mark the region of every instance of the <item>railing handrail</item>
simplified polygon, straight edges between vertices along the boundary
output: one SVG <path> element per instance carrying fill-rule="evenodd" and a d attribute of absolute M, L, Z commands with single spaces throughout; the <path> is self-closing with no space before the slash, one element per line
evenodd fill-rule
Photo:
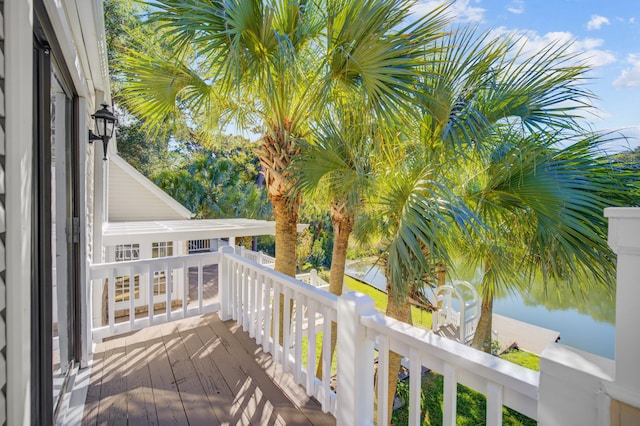
<path fill-rule="evenodd" d="M 518 392 L 537 401 L 539 377 L 538 372 L 499 358 L 418 327 L 413 326 L 378 313 L 373 314 L 362 316 L 361 323 L 366 327 L 405 345 L 431 354 L 453 365 L 469 371 L 483 378 L 503 385 L 511 389 L 517 388 Z M 402 349 L 390 347 L 393 351 Z"/>
<path fill-rule="evenodd" d="M 340 297 L 338 304 L 338 384 L 340 392 L 347 397 L 340 400 L 337 412 L 338 425 L 365 424 L 373 421 L 374 400 L 378 401 L 377 419 L 379 424 L 386 424 L 391 415 L 387 407 L 389 388 L 386 380 L 378 381 L 377 392 L 372 388 L 371 377 L 374 371 L 373 359 L 377 348 L 378 361 L 377 370 L 384 377 L 390 373 L 391 352 L 408 358 L 409 380 L 409 424 L 419 424 L 421 417 L 422 374 L 425 367 L 443 375 L 443 424 L 455 424 L 457 413 L 457 384 L 462 384 L 486 396 L 486 425 L 501 425 L 503 406 L 510 407 L 533 419 L 538 418 L 538 401 L 539 373 L 524 368 L 468 347 L 460 343 L 385 316 L 375 311 L 373 300 L 364 294 L 349 292 Z"/>
<path fill-rule="evenodd" d="M 196 266 L 204 259 L 212 260 L 212 263 L 219 263 L 220 252 L 208 252 L 202 253 L 184 255 L 132 260 L 119 262 L 112 262 L 96 264 L 91 264 L 89 267 L 90 275 L 89 280 L 107 278 L 105 273 L 115 270 L 130 270 L 148 266 L 148 265 L 168 263 L 171 266 Z"/>
<path fill-rule="evenodd" d="M 310 297 L 317 302 L 328 305 L 337 310 L 337 296 L 331 293 L 319 289 L 313 286 L 300 286 L 301 281 L 266 266 L 253 261 L 235 253 L 224 253 L 225 257 L 228 257 L 248 267 L 259 270 L 265 273 L 271 274 L 290 289 L 301 292 L 305 296 Z"/>

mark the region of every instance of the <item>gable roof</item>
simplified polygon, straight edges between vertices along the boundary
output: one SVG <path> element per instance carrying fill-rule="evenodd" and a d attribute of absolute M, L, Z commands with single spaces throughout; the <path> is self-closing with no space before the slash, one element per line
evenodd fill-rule
<path fill-rule="evenodd" d="M 108 199 L 108 222 L 124 222 L 170 220 L 190 219 L 194 214 L 187 209 L 139 172 L 116 153 L 109 153 Z"/>

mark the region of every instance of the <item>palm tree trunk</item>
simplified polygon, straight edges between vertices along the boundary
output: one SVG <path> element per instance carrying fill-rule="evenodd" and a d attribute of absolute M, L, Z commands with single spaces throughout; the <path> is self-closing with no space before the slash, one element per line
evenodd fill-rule
<path fill-rule="evenodd" d="M 275 243 L 275 270 L 295 278 L 296 270 L 296 246 L 298 215 L 298 208 L 299 202 L 284 196 L 271 196 L 276 224 Z"/>
<path fill-rule="evenodd" d="M 447 272 L 445 264 L 439 263 L 436 267 L 437 286 L 440 287 L 444 286 L 446 282 L 446 274 Z M 437 304 L 437 308 L 440 309 L 442 308 L 443 302 L 442 300 L 438 300 Z"/>
<path fill-rule="evenodd" d="M 343 210 L 338 207 L 332 207 L 332 219 L 334 230 L 334 243 L 332 253 L 332 257 L 329 284 L 329 291 L 333 294 L 340 296 L 343 290 L 344 277 L 349 237 L 353 229 L 354 221 L 354 217 L 344 214 Z M 330 350 L 331 355 L 330 360 L 335 352 L 337 337 L 337 323 L 332 321 L 331 330 L 331 345 Z M 322 362 L 318 362 L 316 377 L 321 379 L 323 372 L 323 366 Z M 322 354 L 324 347 L 321 351 L 319 360 L 322 360 Z"/>
<path fill-rule="evenodd" d="M 296 246 L 298 215 L 299 199 L 292 200 L 284 196 L 270 196 L 273 206 L 274 213 L 276 221 L 275 249 L 275 270 L 295 278 L 296 272 Z M 284 327 L 284 295 L 280 293 L 279 314 L 279 343 L 283 345 Z M 293 312 L 293 300 L 290 300 L 290 306 L 289 313 Z"/>
<path fill-rule="evenodd" d="M 479 350 L 482 350 L 487 353 L 491 353 L 492 321 L 493 293 L 492 289 L 486 279 L 487 274 L 490 270 L 491 266 L 491 262 L 488 258 L 485 263 L 485 272 L 481 290 L 482 297 L 481 312 L 472 343 L 472 347 Z"/>
<path fill-rule="evenodd" d="M 492 316 L 493 296 L 486 294 L 489 292 L 483 292 L 480 317 L 474 336 L 473 341 L 471 346 L 476 349 L 483 350 L 484 352 L 491 353 L 492 322 Z"/>

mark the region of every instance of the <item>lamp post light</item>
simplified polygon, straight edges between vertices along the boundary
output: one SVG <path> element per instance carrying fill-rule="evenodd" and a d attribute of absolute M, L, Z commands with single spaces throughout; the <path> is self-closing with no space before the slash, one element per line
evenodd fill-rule
<path fill-rule="evenodd" d="M 107 161 L 107 150 L 109 141 L 113 134 L 114 128 L 117 120 L 114 114 L 107 109 L 107 104 L 102 104 L 103 108 L 98 110 L 92 117 L 95 122 L 95 134 L 89 129 L 89 142 L 91 143 L 95 140 L 102 140 L 103 144 L 103 151 L 104 155 L 103 160 Z"/>

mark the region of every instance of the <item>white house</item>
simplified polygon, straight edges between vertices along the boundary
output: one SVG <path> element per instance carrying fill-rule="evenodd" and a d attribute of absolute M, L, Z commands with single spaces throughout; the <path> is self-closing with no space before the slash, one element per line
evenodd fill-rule
<path fill-rule="evenodd" d="M 0 322 L 0 348 L 5 348 L 0 361 L 0 386 L 7 386 L 0 402 L 0 424 L 52 424 L 70 373 L 79 367 L 85 367 L 91 348 L 91 305 L 102 303 L 101 292 L 92 292 L 87 273 L 91 264 L 187 254 L 187 240 L 208 240 L 274 233 L 274 223 L 263 221 L 191 221 L 192 214 L 120 158 L 113 140 L 109 147 L 109 161 L 103 161 L 102 143 L 89 143 L 89 129 L 95 130 L 92 115 L 104 104 L 111 105 L 102 0 L 8 0 L 0 4 L 0 38 L 3 42 L 0 58 L 0 166 L 0 271 L 0 308 L 4 313 Z M 155 271 L 156 298 L 162 298 L 167 285 L 165 271 Z M 169 287 L 177 295 L 184 284 L 184 277 L 176 277 Z M 140 289 L 140 300 L 145 298 L 146 287 Z M 119 277 L 125 284 L 129 277 Z"/>
<path fill-rule="evenodd" d="M 371 424 L 375 397 L 386 401 L 385 385 L 375 395 L 372 384 L 374 347 L 379 351 L 378 371 L 385 371 L 389 349 L 406 356 L 414 373 L 426 367 L 444 374 L 444 423 L 455 424 L 456 384 L 461 383 L 487 395 L 487 424 L 499 425 L 503 406 L 510 406 L 547 425 L 582 425 L 637 424 L 640 414 L 640 341 L 638 335 L 640 288 L 640 211 L 632 208 L 606 211 L 610 221 L 610 243 L 618 255 L 616 360 L 607 360 L 553 343 L 542 354 L 540 374 L 527 370 L 424 331 L 394 321 L 372 310 L 371 300 L 352 294 L 336 297 L 260 266 L 259 257 L 243 258 L 230 250 L 186 256 L 188 240 L 207 240 L 273 233 L 273 223 L 261 221 L 193 221 L 187 212 L 121 160 L 112 143 L 108 161 L 104 161 L 101 143 L 89 144 L 89 130 L 95 128 L 91 116 L 103 104 L 111 104 L 104 30 L 102 0 L 3 0 L 0 9 L 0 425 L 49 425 L 61 420 L 59 409 L 69 390 L 71 377 L 80 369 L 87 369 L 93 343 L 106 336 L 208 312 L 218 312 L 221 318 L 236 320 L 294 380 L 342 425 Z M 302 337 L 315 348 L 316 331 L 323 331 L 323 344 L 329 344 L 331 329 L 329 320 L 338 321 L 338 396 L 330 387 L 329 368 L 325 368 L 323 379 L 315 379 L 314 361 L 301 362 Z M 208 300 L 204 271 L 209 264 L 219 268 L 219 293 L 215 302 Z M 419 421 L 419 373 L 412 375 L 409 406 L 412 424 Z M 296 314 L 284 315 L 282 343 L 278 340 L 278 328 L 268 326 L 278 320 L 278 304 L 282 303 L 286 313 L 295 304 Z M 331 360 L 327 354 L 321 361 L 329 367 Z M 324 318 L 320 326 L 308 318 Z M 378 417 L 383 423 L 387 413 L 382 410 Z"/>

